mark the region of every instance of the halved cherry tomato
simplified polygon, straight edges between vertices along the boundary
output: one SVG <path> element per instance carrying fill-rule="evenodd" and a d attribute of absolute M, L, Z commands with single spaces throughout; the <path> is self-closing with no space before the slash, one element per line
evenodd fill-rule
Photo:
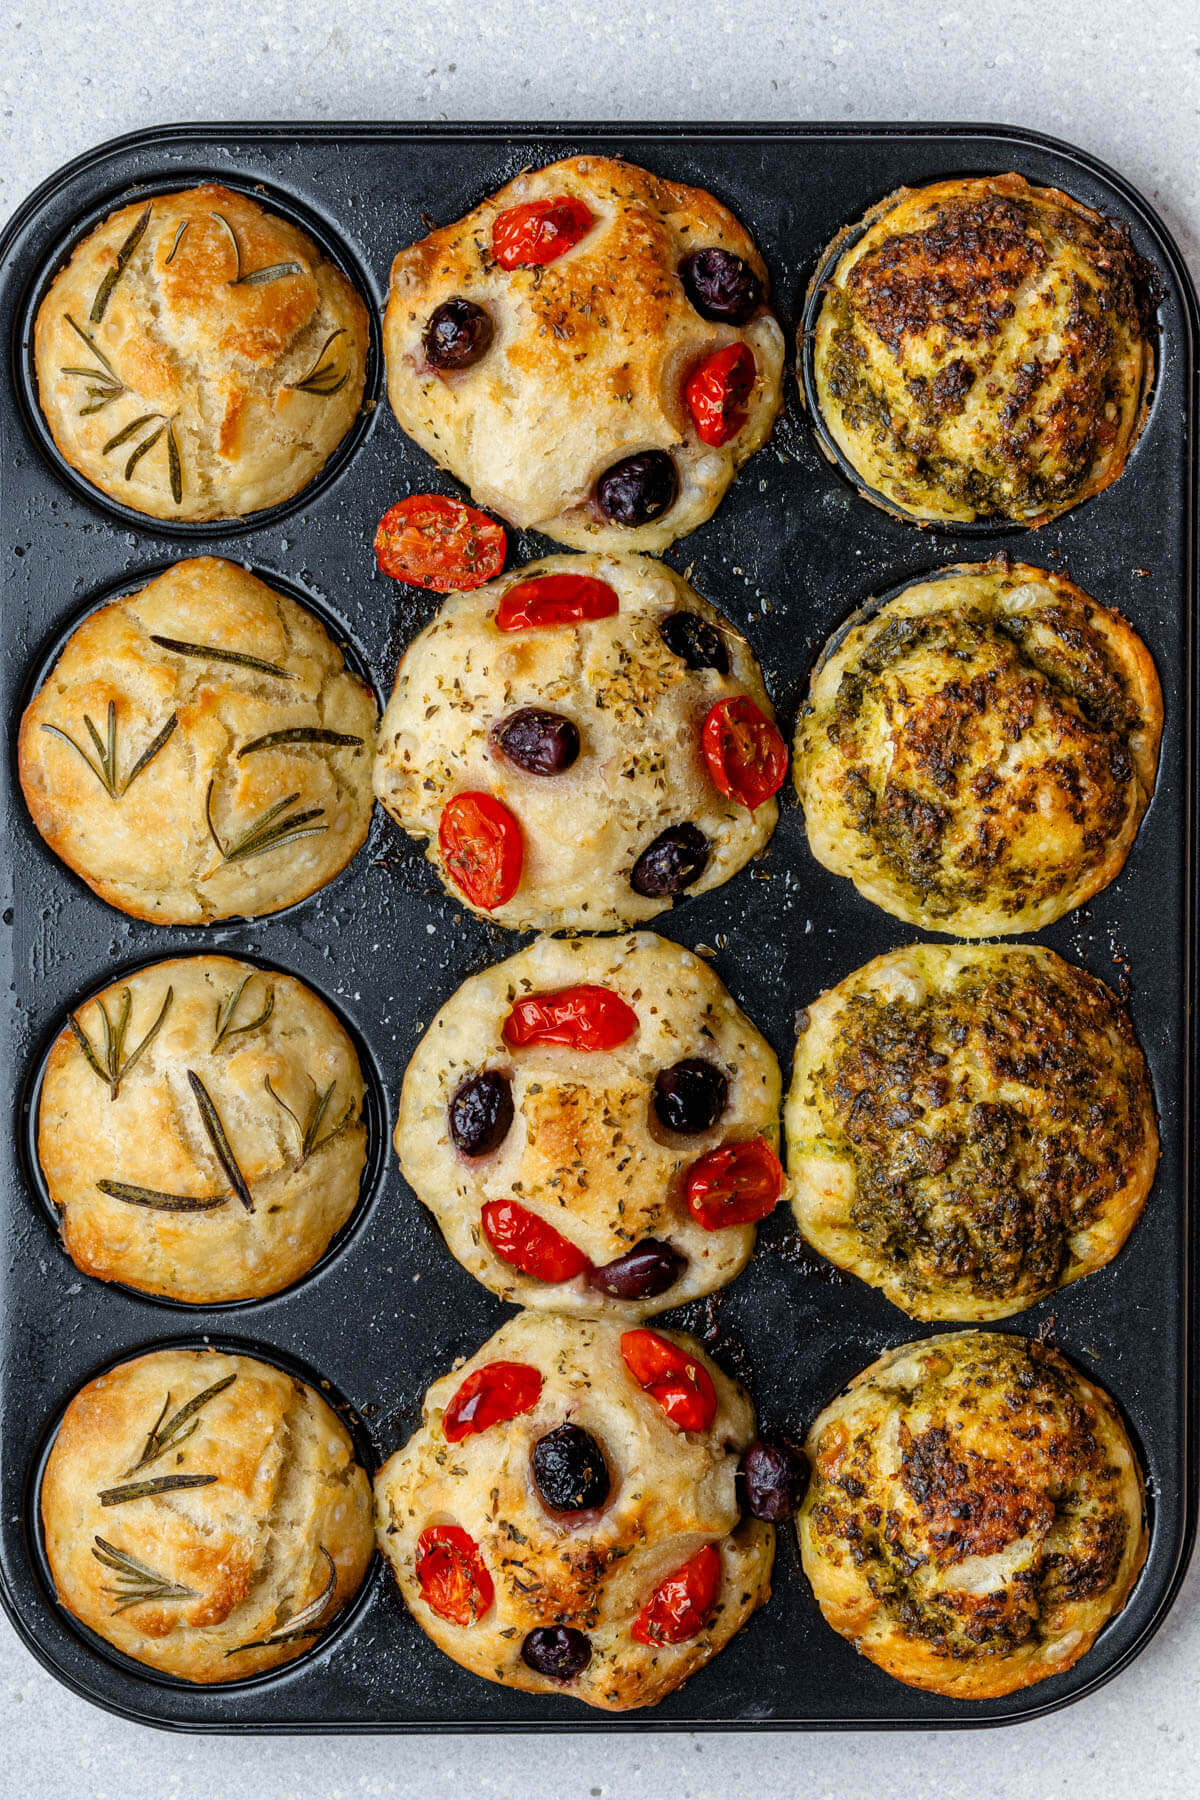
<path fill-rule="evenodd" d="M 517 583 L 505 592 L 494 616 L 498 630 L 507 632 L 585 622 L 613 615 L 619 611 L 619 597 L 610 584 L 595 577 L 561 573 L 533 577 Z"/>
<path fill-rule="evenodd" d="M 756 377 L 756 363 L 752 352 L 743 342 L 727 346 L 709 356 L 692 370 L 685 383 L 685 399 L 698 435 L 704 444 L 719 447 L 733 438 L 746 422 L 746 413 L 742 409 L 753 388 Z"/>
<path fill-rule="evenodd" d="M 504 1039 L 514 1049 L 536 1044 L 558 1044 L 586 1052 L 606 1051 L 623 1043 L 638 1030 L 638 1014 L 612 990 L 598 985 L 583 984 L 516 1000 L 503 1026 Z"/>
<path fill-rule="evenodd" d="M 439 825 L 438 839 L 443 861 L 450 878 L 471 903 L 488 912 L 510 900 L 520 884 L 523 861 L 523 841 L 519 825 L 507 808 L 486 791 L 469 791 L 452 796 L 443 809 Z"/>
<path fill-rule="evenodd" d="M 490 1245 L 499 1257 L 524 1273 L 546 1282 L 567 1281 L 584 1272 L 590 1265 L 586 1255 L 537 1215 L 514 1201 L 490 1201 L 482 1207 L 481 1220 L 484 1233 Z"/>
<path fill-rule="evenodd" d="M 717 1148 L 699 1159 L 688 1172 L 685 1190 L 688 1209 L 697 1222 L 710 1231 L 733 1225 L 741 1225 L 761 1220 L 773 1209 L 782 1191 L 784 1179 L 780 1162 L 766 1139 L 757 1138 Z"/>
<path fill-rule="evenodd" d="M 701 732 L 701 751 L 711 779 L 721 793 L 753 811 L 780 790 L 787 773 L 787 748 L 779 732 L 749 697 L 737 696 L 714 703 L 705 720 Z"/>
<path fill-rule="evenodd" d="M 632 1377 L 662 1408 L 668 1417 L 683 1431 L 699 1431 L 707 1429 L 716 1413 L 717 1403 L 714 1385 L 707 1371 L 697 1360 L 672 1341 L 649 1329 L 637 1329 L 623 1333 L 620 1341 L 622 1357 Z"/>
<path fill-rule="evenodd" d="M 569 196 L 559 196 L 552 199 L 523 203 L 501 212 L 494 220 L 492 230 L 492 252 L 495 262 L 506 271 L 525 266 L 546 265 L 556 260 L 580 241 L 592 225 L 592 214 L 583 201 Z"/>
<path fill-rule="evenodd" d="M 503 527 L 483 513 L 456 500 L 435 494 L 412 495 L 386 510 L 373 543 L 379 568 L 393 578 L 417 587 L 443 593 L 473 589 L 493 579 L 502 570 L 506 552 L 506 535 Z"/>
<path fill-rule="evenodd" d="M 707 1623 L 714 1606 L 720 1581 L 721 1565 L 719 1553 L 712 1545 L 704 1545 L 700 1551 L 661 1582 L 639 1614 L 632 1627 L 634 1639 L 651 1646 L 681 1643 L 697 1635 Z"/>
<path fill-rule="evenodd" d="M 456 1442 L 529 1411 L 537 1402 L 543 1385 L 541 1373 L 531 1365 L 510 1361 L 496 1361 L 474 1371 L 463 1381 L 443 1413 L 442 1428 L 447 1441 Z"/>
<path fill-rule="evenodd" d="M 434 1612 L 441 1617 L 461 1626 L 470 1626 L 487 1613 L 494 1599 L 494 1585 L 473 1539 L 463 1528 L 453 1525 L 437 1525 L 424 1530 L 417 1542 L 416 1576 L 424 1598 Z"/>

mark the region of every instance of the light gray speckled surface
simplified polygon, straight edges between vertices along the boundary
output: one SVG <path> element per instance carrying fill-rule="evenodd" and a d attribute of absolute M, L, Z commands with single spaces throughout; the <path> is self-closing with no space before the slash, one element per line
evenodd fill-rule
<path fill-rule="evenodd" d="M 899 119 L 1009 120 L 1073 140 L 1119 167 L 1156 205 L 1200 272 L 1200 15 L 1193 0 L 1115 0 L 1015 1 L 994 13 L 926 0 L 878 0 L 842 6 L 820 0 L 667 0 L 655 6 L 608 0 L 487 0 L 329 7 L 314 0 L 234 0 L 176 9 L 153 0 L 73 0 L 24 8 L 10 21 L 0 75 L 0 216 L 57 165 L 108 136 L 172 118 Z M 0 1622 L 0 1800 L 127 1800 L 146 1793 L 178 1800 L 370 1800 L 471 1793 L 481 1800 L 731 1800 L 742 1794 L 965 1800 L 1145 1793 L 1159 1800 L 1194 1794 L 1200 1754 L 1200 1564 L 1159 1636 L 1132 1669 L 1090 1700 L 1037 1724 L 1000 1734 L 777 1737 L 330 1739 L 172 1739 L 108 1717 L 57 1688 Z"/>

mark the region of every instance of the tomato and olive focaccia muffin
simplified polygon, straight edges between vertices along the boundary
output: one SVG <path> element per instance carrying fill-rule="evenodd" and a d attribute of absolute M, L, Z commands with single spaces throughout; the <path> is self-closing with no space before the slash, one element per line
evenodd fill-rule
<path fill-rule="evenodd" d="M 449 890 L 478 912 L 514 929 L 573 927 L 600 930 L 648 920 L 684 894 L 704 892 L 726 881 L 767 844 L 778 817 L 774 795 L 786 776 L 786 755 L 755 658 L 747 643 L 676 573 L 649 559 L 590 556 L 544 558 L 512 576 L 451 598 L 403 655 L 380 732 L 374 791 L 404 831 L 429 841 L 427 854 Z"/>
<path fill-rule="evenodd" d="M 638 1318 L 711 1292 L 736 1276 L 752 1253 L 755 1222 L 772 1209 L 784 1186 L 777 1157 L 780 1074 L 774 1054 L 704 961 L 668 940 L 642 933 L 607 939 L 545 939 L 465 982 L 435 1017 L 405 1073 L 394 1142 L 407 1180 L 440 1224 L 452 1253 L 478 1279 L 507 1300 L 555 1311 Z"/>
<path fill-rule="evenodd" d="M 399 253 L 393 264 L 384 330 L 389 399 L 401 426 L 440 464 L 469 486 L 475 499 L 523 529 L 533 528 L 576 548 L 661 550 L 712 515 L 739 466 L 764 443 L 781 404 L 783 333 L 766 305 L 767 271 L 753 241 L 735 217 L 711 195 L 606 157 L 578 157 L 522 174 L 463 218 Z"/>
<path fill-rule="evenodd" d="M 323 1001 L 296 978 L 220 955 L 160 962 L 114 982 L 71 1014 L 47 1059 L 38 1110 L 38 1154 L 52 1201 L 62 1214 L 63 1244 L 78 1267 L 87 1274 L 181 1301 L 214 1304 L 264 1296 L 289 1285 L 315 1263 L 356 1206 L 366 1151 L 362 1071 L 349 1035 Z"/>
<path fill-rule="evenodd" d="M 797 727 L 794 770 L 813 854 L 826 868 L 851 878 L 864 897 L 911 924 L 964 937 L 1036 931 L 1089 899 L 1114 879 L 1124 864 L 1153 790 L 1163 718 L 1161 689 L 1147 648 L 1120 614 L 1098 603 L 1061 575 L 1004 560 L 954 567 L 913 585 L 850 629 L 814 673 L 808 704 Z"/>
<path fill-rule="evenodd" d="M 168 1349 L 127 1361 L 87 1384 L 66 1408 L 40 1485 L 44 1541 L 59 1600 L 75 1618 L 124 1654 L 165 1673 L 201 1684 L 259 1675 L 309 1650 L 359 1588 L 373 1553 L 370 1485 L 345 1426 L 313 1388 L 254 1358 L 208 1350 Z"/>
<path fill-rule="evenodd" d="M 1126 1430 L 1111 1400 L 1052 1348 L 998 1333 L 962 1332 L 907 1344 L 885 1353 L 820 1414 L 806 1444 L 813 1473 L 798 1521 L 802 1563 L 826 1621 L 883 1671 L 908 1685 L 963 1700 L 998 1698 L 1068 1669 L 1085 1654 L 1104 1625 L 1125 1605 L 1148 1548 L 1142 1476 Z"/>
<path fill-rule="evenodd" d="M 434 1384 L 425 1397 L 422 1426 L 376 1477 L 376 1522 L 380 1546 L 416 1622 L 455 1662 L 488 1679 L 532 1693 L 565 1693 L 599 1708 L 619 1710 L 657 1703 L 711 1659 L 768 1597 L 775 1530 L 760 1519 L 740 1515 L 738 1461 L 754 1439 L 754 1411 L 746 1395 L 688 1337 L 525 1313 L 511 1320 L 468 1362 Z"/>
<path fill-rule="evenodd" d="M 1115 482 L 1143 423 L 1153 368 L 1146 276 L 1125 231 L 1060 192 L 1030 187 L 1019 175 L 944 181 L 919 190 L 901 190 L 867 214 L 861 235 L 852 238 L 827 284 L 815 334 L 813 367 L 820 414 L 833 440 L 866 487 L 891 510 L 927 521 L 999 520 L 1037 526 Z"/>
<path fill-rule="evenodd" d="M 134 202 L 113 212 L 85 238 L 53 281 L 37 314 L 35 356 L 40 408 L 66 462 L 110 498 L 155 518 L 198 521 L 246 514 L 288 500 L 311 480 L 347 432 L 361 405 L 369 337 L 367 311 L 355 289 L 303 231 L 238 192 L 211 185 Z"/>
<path fill-rule="evenodd" d="M 74 632 L 23 716 L 19 741 L 20 780 L 34 824 L 51 849 L 101 897 L 123 912 L 161 924 L 189 924 L 276 911 L 323 887 L 350 861 L 366 838 L 372 807 L 371 772 L 376 720 L 375 701 L 313 614 L 231 562 L 207 557 L 183 561 L 135 593 L 94 611 Z"/>
<path fill-rule="evenodd" d="M 1127 1014 L 1103 984 L 1042 947 L 919 945 L 877 958 L 827 991 L 803 1012 L 785 1123 L 793 1207 L 803 1237 L 834 1263 L 861 1276 L 916 1319 L 990 1320 L 1011 1314 L 1112 1260 L 1136 1223 L 1153 1179 L 1159 1148 L 1149 1073 Z"/>

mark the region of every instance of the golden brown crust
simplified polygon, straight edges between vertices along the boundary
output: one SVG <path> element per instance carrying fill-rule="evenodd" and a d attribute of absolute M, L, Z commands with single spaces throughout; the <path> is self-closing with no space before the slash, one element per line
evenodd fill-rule
<path fill-rule="evenodd" d="M 332 880 L 362 845 L 370 823 L 375 704 L 368 687 L 346 669 L 340 652 L 316 617 L 230 561 L 206 557 L 181 561 L 138 592 L 98 609 L 77 628 L 23 716 L 19 739 L 20 780 L 34 824 L 51 849 L 104 899 L 124 912 L 162 924 L 192 924 L 239 915 L 257 916 L 296 902 Z M 115 771 L 110 781 L 104 763 L 110 732 L 116 735 Z M 335 733 L 296 742 L 294 733 Z M 262 850 L 255 829 L 268 833 Z"/>
<path fill-rule="evenodd" d="M 221 956 L 163 961 L 117 981 L 79 1007 L 50 1050 L 38 1105 L 38 1154 L 52 1201 L 63 1212 L 63 1243 L 76 1265 L 90 1275 L 186 1302 L 218 1304 L 271 1294 L 297 1280 L 317 1261 L 355 1208 L 366 1151 L 362 1076 L 354 1046 L 338 1020 L 313 991 L 293 977 Z M 196 1077 L 213 1105 L 252 1205 L 248 1208 L 230 1184 L 191 1080 Z"/>
<path fill-rule="evenodd" d="M 740 1517 L 734 1483 L 740 1454 L 754 1438 L 755 1422 L 749 1398 L 688 1337 L 665 1333 L 709 1372 L 719 1407 L 706 1432 L 682 1432 L 632 1379 L 622 1360 L 618 1327 L 524 1312 L 511 1320 L 469 1361 L 434 1384 L 425 1397 L 422 1426 L 380 1471 L 375 1484 L 378 1542 L 417 1623 L 454 1661 L 488 1679 L 532 1693 L 565 1693 L 596 1707 L 615 1711 L 658 1703 L 713 1657 L 768 1597 L 775 1536 L 772 1526 Z M 567 1420 L 596 1437 L 610 1471 L 610 1499 L 600 1514 L 571 1525 L 546 1513 L 531 1480 L 530 1455 L 535 1441 Z M 472 1536 L 496 1590 L 492 1606 L 470 1626 L 453 1624 L 429 1607 L 415 1575 L 417 1543 L 424 1528 L 454 1522 Z M 631 1636 L 631 1627 L 656 1586 L 708 1543 L 718 1548 L 723 1569 L 715 1609 L 705 1630 L 678 1645 L 647 1646 Z M 466 1377 L 479 1367 L 500 1360 L 526 1362 L 543 1376 L 540 1396 L 532 1411 L 448 1445 L 441 1415 Z M 592 1659 L 577 1680 L 565 1685 L 534 1672 L 520 1657 L 526 1632 L 554 1624 L 586 1632 Z"/>
<path fill-rule="evenodd" d="M 1129 1596 L 1148 1547 L 1142 1476 L 1122 1421 L 1109 1398 L 1052 1349 L 1002 1334 L 964 1331 L 891 1349 L 861 1374 L 815 1421 L 807 1443 L 813 1476 L 797 1521 L 803 1565 L 826 1621 L 874 1663 L 905 1684 L 966 1701 L 1001 1697 L 1073 1667 Z"/>
<path fill-rule="evenodd" d="M 1143 422 L 1154 357 L 1145 326 L 1145 275 L 1125 231 L 1056 190 L 1031 187 L 1018 175 L 938 182 L 920 190 L 902 189 L 871 210 L 830 278 L 816 327 L 813 365 L 821 418 L 874 499 L 918 520 L 1010 519 L 1037 526 L 1100 491 L 1118 478 Z"/>
<path fill-rule="evenodd" d="M 1140 1216 L 1157 1164 L 1158 1136 L 1148 1071 L 1127 1015 L 1104 985 L 1042 947 L 919 945 L 877 958 L 820 996 L 803 1015 L 785 1121 L 793 1205 L 802 1234 L 826 1257 L 878 1287 L 902 1310 L 920 1319 L 990 1320 L 1010 1315 L 1111 1260 Z"/>
<path fill-rule="evenodd" d="M 797 726 L 794 770 L 813 853 L 825 867 L 850 877 L 864 896 L 909 923 L 966 937 L 1035 931 L 1084 903 L 1122 869 L 1153 790 L 1163 718 L 1161 689 L 1149 651 L 1125 620 L 1058 574 L 1001 560 L 952 568 L 913 585 L 853 626 L 814 674 L 808 704 Z"/>
<path fill-rule="evenodd" d="M 766 268 L 751 238 L 732 214 L 704 190 L 674 184 L 616 159 L 585 155 L 522 174 L 461 219 L 396 256 L 384 326 L 389 398 L 401 426 L 434 458 L 470 487 L 476 500 L 516 523 L 581 549 L 660 550 L 711 516 L 741 463 L 765 441 L 781 404 L 782 332 L 764 304 L 744 326 L 708 323 L 690 304 L 677 271 L 691 251 L 720 246 L 743 258 L 766 287 Z M 576 247 L 549 266 L 505 271 L 490 259 L 492 223 L 499 213 L 518 204 L 565 195 L 583 199 L 597 222 Z M 749 344 L 759 369 L 746 423 L 728 444 L 715 449 L 700 443 L 682 400 L 687 371 L 711 352 L 737 342 Z M 594 482 L 613 462 L 650 449 L 668 451 L 675 460 L 681 489 L 674 505 L 653 524 L 631 528 L 609 525 L 591 504 Z M 432 310 L 454 296 L 484 306 L 496 333 L 483 360 L 448 377 L 429 366 L 421 343 Z"/>
<path fill-rule="evenodd" d="M 69 464 L 114 500 L 153 517 L 195 521 L 243 515 L 287 500 L 312 479 L 351 426 L 362 400 L 369 335 L 366 307 L 350 283 L 302 230 L 233 190 L 208 186 L 133 202 L 110 215 L 82 241 L 52 283 L 37 314 L 35 355 L 40 405 L 58 447 Z"/>
<path fill-rule="evenodd" d="M 170 1349 L 140 1356 L 87 1383 L 67 1408 L 46 1466 L 40 1500 L 46 1549 L 60 1602 L 80 1621 L 126 1655 L 184 1680 L 209 1684 L 259 1674 L 304 1653 L 357 1592 L 372 1554 L 370 1487 L 344 1425 L 314 1390 L 257 1359 L 207 1350 Z M 216 1480 L 162 1490 L 164 1478 L 216 1476 Z M 160 1491 L 129 1496 L 126 1489 L 151 1482 Z"/>

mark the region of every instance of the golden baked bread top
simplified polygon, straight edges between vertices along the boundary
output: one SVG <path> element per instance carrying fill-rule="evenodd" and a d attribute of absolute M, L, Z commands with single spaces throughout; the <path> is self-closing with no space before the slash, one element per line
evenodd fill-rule
<path fill-rule="evenodd" d="M 1035 931 L 1089 899 L 1121 870 L 1153 790 L 1162 725 L 1162 699 L 1156 671 L 1144 644 L 1119 613 L 1098 603 L 1060 574 L 1002 560 L 959 566 L 913 585 L 853 626 L 814 673 L 807 707 L 798 724 L 794 768 L 814 856 L 886 911 L 925 928 L 974 936 Z"/>
<path fill-rule="evenodd" d="M 90 1381 L 73 1399 L 59 1427 L 41 1485 L 41 1513 L 47 1553 L 59 1599 L 70 1613 L 125 1655 L 187 1681 L 211 1683 L 253 1676 L 304 1654 L 361 1586 L 373 1549 L 369 1484 L 343 1423 L 311 1388 L 258 1359 L 208 1350 L 169 1349 L 135 1358 Z"/>
<path fill-rule="evenodd" d="M 638 1318 L 710 1292 L 738 1274 L 754 1248 L 754 1224 L 778 1198 L 782 1180 L 776 1160 L 780 1074 L 770 1048 L 703 960 L 668 940 L 641 933 L 606 939 L 540 939 L 527 949 L 467 980 L 436 1015 L 405 1073 L 394 1142 L 407 1180 L 435 1214 L 452 1252 L 469 1271 L 504 1298 L 556 1311 Z M 743 1198 L 750 1188 L 762 1205 L 723 1209 L 707 1188 L 696 1198 L 706 1170 Z M 525 1036 L 529 1013 L 557 1010 L 564 1022 L 554 1041 Z"/>
<path fill-rule="evenodd" d="M 997 1698 L 1069 1668 L 1088 1650 L 1101 1628 L 1124 1605 L 1146 1554 L 1142 1477 L 1123 1424 L 1110 1399 L 1052 1348 L 1001 1334 L 964 1331 L 893 1348 L 860 1375 L 816 1420 L 807 1442 L 813 1477 L 798 1521 L 803 1563 L 826 1620 L 872 1661 L 904 1683 L 958 1699 Z"/>
<path fill-rule="evenodd" d="M 34 823 L 46 842 L 100 897 L 129 914 L 163 924 L 194 924 L 243 914 L 254 916 L 294 903 L 327 883 L 351 859 L 366 837 L 372 805 L 371 770 L 376 713 L 370 689 L 348 670 L 322 624 L 304 608 L 229 561 L 206 557 L 181 561 L 138 592 L 100 608 L 80 623 L 24 714 L 19 738 L 20 780 Z"/>
<path fill-rule="evenodd" d="M 1041 947 L 919 945 L 877 958 L 824 993 L 803 1013 L 786 1121 L 794 1210 L 803 1235 L 822 1253 L 878 1287 L 910 1316 L 926 1319 L 994 1319 L 1015 1312 L 1112 1259 L 1134 1226 L 1153 1179 L 1159 1144 L 1148 1072 L 1127 1014 L 1103 984 Z"/>
<path fill-rule="evenodd" d="M 940 182 L 916 191 L 901 189 L 866 215 L 865 229 L 842 254 L 825 290 L 815 334 L 813 371 L 821 416 L 835 443 L 876 499 L 917 519 L 959 521 L 994 518 L 1038 525 L 1103 489 L 1119 476 L 1141 425 L 1153 370 L 1144 271 L 1125 231 L 1058 191 L 1031 187 L 1018 175 Z"/>
<path fill-rule="evenodd" d="M 654 1705 L 715 1655 L 768 1595 L 775 1530 L 753 1518 L 741 1519 L 735 1483 L 739 1458 L 754 1436 L 754 1414 L 747 1396 L 688 1338 L 525 1313 L 511 1320 L 470 1360 L 429 1388 L 421 1427 L 376 1477 L 376 1518 L 380 1545 L 416 1622 L 458 1663 L 491 1680 L 534 1693 L 565 1693 L 602 1709 Z M 678 1424 L 629 1368 L 643 1366 L 628 1339 L 654 1335 L 660 1356 L 677 1358 L 705 1405 Z M 665 1582 L 675 1597 L 674 1614 L 655 1598 Z M 672 1581 L 692 1564 L 689 1580 Z"/>
<path fill-rule="evenodd" d="M 523 173 L 460 220 L 435 231 L 395 257 L 384 329 L 390 403 L 402 427 L 436 460 L 469 486 L 478 503 L 576 548 L 659 551 L 712 515 L 739 465 L 764 442 L 781 403 L 783 334 L 765 303 L 767 270 L 752 240 L 738 220 L 706 191 L 675 184 L 611 157 L 581 156 Z M 512 259 L 552 253 L 557 245 L 522 250 L 522 234 L 504 234 L 515 211 L 561 200 L 578 220 L 558 244 L 584 233 L 548 262 Z M 726 361 L 699 380 L 712 397 L 713 376 L 725 370 L 723 427 L 703 440 L 684 389 L 701 364 L 723 351 Z M 600 507 L 599 479 L 627 458 L 648 456 L 650 468 L 626 473 Z M 720 251 L 723 280 L 695 282 L 691 257 Z"/>
<path fill-rule="evenodd" d="M 216 185 L 135 201 L 111 214 L 82 241 L 53 281 L 38 311 L 34 343 L 40 407 L 65 460 L 110 497 L 151 517 L 193 521 L 243 515 L 288 499 L 311 480 L 348 430 L 361 405 L 369 338 L 366 307 L 348 280 L 301 229 L 240 193 Z"/>
<path fill-rule="evenodd" d="M 217 1305 L 276 1292 L 308 1271 L 355 1208 L 366 1151 L 362 1075 L 353 1043 L 337 1018 L 312 990 L 294 977 L 222 956 L 202 956 L 160 962 L 116 981 L 75 1010 L 52 1047 L 46 1064 L 38 1111 L 38 1154 L 52 1201 L 61 1210 L 64 1247 L 83 1272 L 178 1300 Z"/>

